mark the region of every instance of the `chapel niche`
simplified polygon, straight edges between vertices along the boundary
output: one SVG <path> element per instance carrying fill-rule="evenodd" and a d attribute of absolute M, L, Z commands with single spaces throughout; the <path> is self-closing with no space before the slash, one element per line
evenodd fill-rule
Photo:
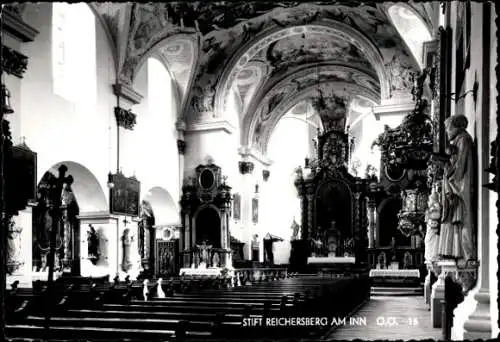
<path fill-rule="evenodd" d="M 212 163 L 204 164 L 195 168 L 195 176 L 190 178 L 183 187 L 183 192 L 181 201 L 182 219 L 182 226 L 180 234 L 181 257 L 181 268 L 218 268 L 231 267 L 231 247 L 229 227 L 229 219 L 231 212 L 231 188 L 225 183 L 225 179 L 222 175 L 220 167 Z"/>

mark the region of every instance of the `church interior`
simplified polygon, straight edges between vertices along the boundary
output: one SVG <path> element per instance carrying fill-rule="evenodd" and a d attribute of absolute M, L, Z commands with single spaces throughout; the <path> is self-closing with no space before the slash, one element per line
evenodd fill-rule
<path fill-rule="evenodd" d="M 4 4 L 1 15 L 1 220 L 0 262 L 1 338 L 16 340 L 140 341 L 265 340 L 488 339 L 498 337 L 498 160 L 497 15 L 495 2 L 245 1 L 181 1 L 160 3 L 108 2 L 72 3 L 50 2 Z"/>

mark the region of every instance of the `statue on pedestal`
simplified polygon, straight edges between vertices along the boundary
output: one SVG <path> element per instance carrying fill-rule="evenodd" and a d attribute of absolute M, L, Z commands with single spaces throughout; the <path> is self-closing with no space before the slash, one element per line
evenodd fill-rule
<path fill-rule="evenodd" d="M 99 238 L 96 231 L 94 227 L 90 224 L 89 226 L 89 230 L 87 231 L 88 253 L 88 257 L 91 262 L 95 265 L 99 259 Z"/>
<path fill-rule="evenodd" d="M 456 115 L 449 118 L 445 121 L 446 132 L 450 143 L 450 162 L 445 166 L 442 193 L 443 191 L 443 215 L 440 234 L 438 255 L 444 259 L 463 259 L 467 261 L 476 259 L 477 250 L 475 242 L 475 228 L 473 222 L 473 216 L 474 172 L 473 140 L 470 134 L 466 131 L 468 120 L 464 115 Z"/>
<path fill-rule="evenodd" d="M 434 187 L 428 199 L 428 207 L 425 218 L 426 224 L 425 247 L 425 258 L 426 262 L 431 262 L 436 261 L 438 256 L 439 238 L 439 232 L 441 217 L 442 206 L 441 206 L 439 198 L 439 194 Z"/>
<path fill-rule="evenodd" d="M 122 270 L 127 273 L 130 268 L 131 268 L 132 264 L 130 260 L 130 249 L 133 239 L 133 238 L 130 234 L 130 230 L 129 228 L 125 228 L 123 232 L 122 239 L 123 256 L 122 259 Z"/>

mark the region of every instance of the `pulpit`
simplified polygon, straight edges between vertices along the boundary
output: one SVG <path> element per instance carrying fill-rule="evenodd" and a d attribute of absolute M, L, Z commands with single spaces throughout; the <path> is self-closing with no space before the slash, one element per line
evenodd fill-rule
<path fill-rule="evenodd" d="M 231 198 L 230 188 L 225 182 L 225 177 L 222 177 L 221 168 L 213 163 L 199 165 L 195 170 L 195 177 L 191 178 L 183 187 L 183 192 L 181 201 L 182 213 L 182 225 L 180 239 L 182 260 L 180 274 L 212 275 L 225 268 L 232 268 L 229 222 Z"/>
<path fill-rule="evenodd" d="M 350 143 L 348 135 L 344 131 L 330 130 L 318 137 L 318 157 L 314 160 L 307 160 L 305 170 L 299 168 L 295 182 L 301 202 L 302 216 L 302 230 L 301 238 L 292 242 L 290 265 L 295 270 L 304 270 L 310 257 L 335 258 L 354 257 L 356 264 L 366 262 L 367 230 L 368 223 L 366 209 L 367 181 L 348 173 L 347 168 L 350 150 Z"/>

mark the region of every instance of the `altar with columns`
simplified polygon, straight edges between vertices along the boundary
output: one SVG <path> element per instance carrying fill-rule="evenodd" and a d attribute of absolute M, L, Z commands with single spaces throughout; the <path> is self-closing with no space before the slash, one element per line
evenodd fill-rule
<path fill-rule="evenodd" d="M 181 202 L 182 218 L 182 227 L 180 232 L 181 258 L 180 275 L 219 275 L 225 269 L 232 269 L 229 223 L 231 196 L 231 187 L 226 184 L 220 166 L 210 163 L 195 168 L 195 175 L 184 184 Z"/>

